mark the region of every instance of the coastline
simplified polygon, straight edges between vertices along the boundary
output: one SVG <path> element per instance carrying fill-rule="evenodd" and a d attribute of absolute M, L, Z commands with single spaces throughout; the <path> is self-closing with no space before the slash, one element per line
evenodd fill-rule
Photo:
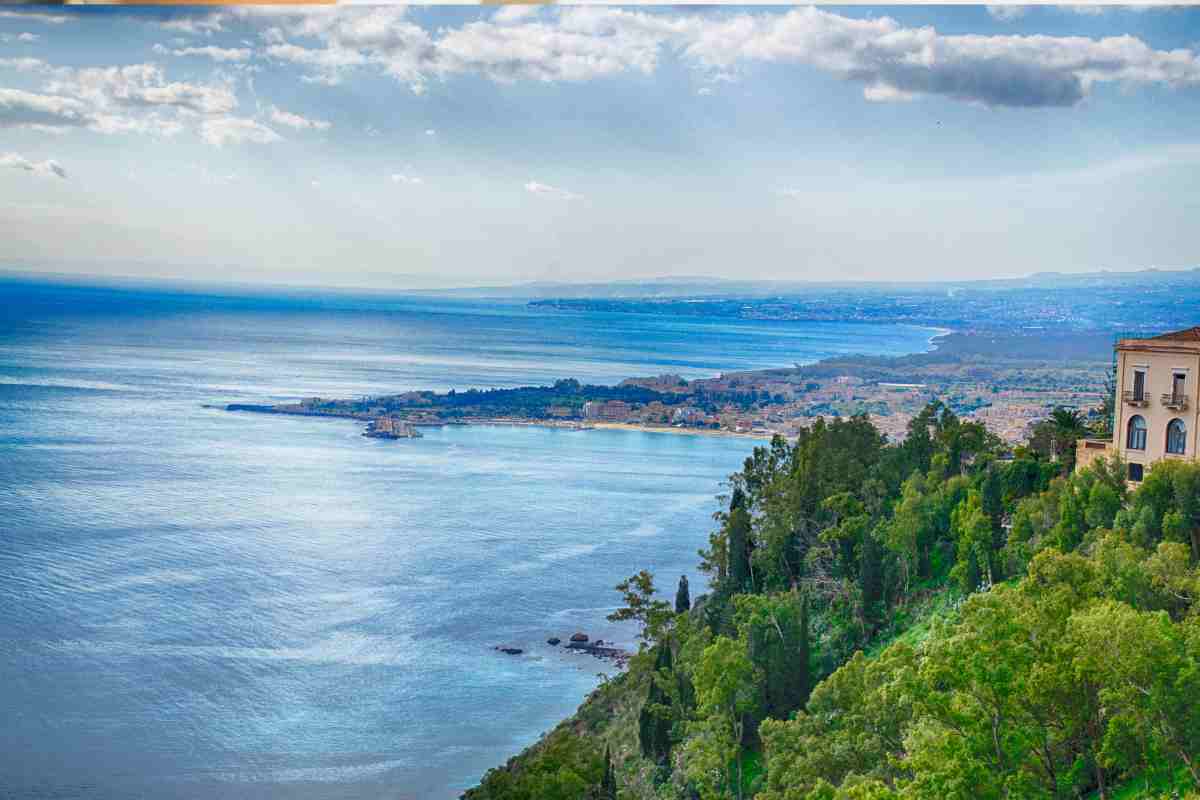
<path fill-rule="evenodd" d="M 589 425 L 597 429 L 603 429 L 633 431 L 682 435 L 694 435 L 752 439 L 770 441 L 775 434 L 768 432 L 740 432 L 718 429 L 657 426 L 633 423 L 607 422 L 594 422 Z"/>
<path fill-rule="evenodd" d="M 770 441 L 776 435 L 785 435 L 775 431 L 739 431 L 727 429 L 637 422 L 619 422 L 595 420 L 567 420 L 503 417 L 477 417 L 472 419 L 463 419 L 432 421 L 404 420 L 413 429 L 453 426 L 490 425 L 494 426 L 533 427 L 582 431 L 600 429 L 632 431 L 678 435 L 707 436 L 748 439 L 758 441 Z M 233 411 L 243 411 L 291 416 L 339 418 L 371 423 L 375 418 L 372 414 L 353 411 L 315 411 L 292 406 L 242 403 L 216 404 L 204 403 L 202 407 Z M 947 327 L 930 327 L 933 332 L 926 340 L 927 348 L 907 355 L 929 354 L 937 352 L 949 337 L 957 332 Z M 740 375 L 765 375 L 781 370 L 799 369 L 819 364 L 832 359 L 827 356 L 801 365 L 798 361 L 791 367 L 765 368 L 738 373 L 719 372 L 714 378 L 724 378 L 727 374 Z"/>

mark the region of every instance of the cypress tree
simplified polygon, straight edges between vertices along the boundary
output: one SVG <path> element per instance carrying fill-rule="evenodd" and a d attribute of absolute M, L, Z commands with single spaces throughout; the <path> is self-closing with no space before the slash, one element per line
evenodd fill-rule
<path fill-rule="evenodd" d="M 799 688 L 799 699 L 798 708 L 803 708 L 806 703 L 812 688 L 810 669 L 810 638 L 809 599 L 806 591 L 801 596 L 798 651 L 797 656 L 797 670 L 799 677 L 797 681 Z"/>
<path fill-rule="evenodd" d="M 601 787 L 601 796 L 602 800 L 617 800 L 617 786 L 614 769 L 612 763 L 610 746 L 606 744 L 605 755 L 605 769 Z"/>
<path fill-rule="evenodd" d="M 664 643 L 659 645 L 655 665 L 648 694 L 639 715 L 639 743 L 644 756 L 658 763 L 665 761 L 668 757 L 671 745 L 670 735 L 671 729 L 670 696 L 664 692 L 659 683 L 660 676 L 665 672 L 668 676 L 672 672 L 673 662 L 670 646 Z"/>
<path fill-rule="evenodd" d="M 1004 505 L 1003 499 L 1004 489 L 1004 481 L 1000 471 L 995 464 L 990 464 L 982 482 L 980 489 L 982 497 L 982 509 L 989 519 L 992 531 L 991 550 L 994 554 L 1003 549 L 1007 541 L 1007 537 L 1003 527 Z M 993 559 L 993 566 L 994 578 L 999 581 L 1003 576 L 997 573 L 1001 559 Z"/>
<path fill-rule="evenodd" d="M 864 619 L 871 625 L 875 624 L 878 609 L 883 597 L 882 553 L 879 544 L 871 531 L 865 531 L 861 545 L 861 561 L 859 573 Z"/>
<path fill-rule="evenodd" d="M 676 613 L 683 613 L 689 611 L 691 607 L 690 595 L 687 575 L 681 575 L 679 582 L 675 602 L 675 609 Z"/>
<path fill-rule="evenodd" d="M 733 592 L 737 593 L 747 591 L 750 581 L 750 516 L 744 507 L 745 501 L 744 493 L 735 488 L 731 500 L 727 524 L 728 544 L 728 567 L 727 572 Z"/>

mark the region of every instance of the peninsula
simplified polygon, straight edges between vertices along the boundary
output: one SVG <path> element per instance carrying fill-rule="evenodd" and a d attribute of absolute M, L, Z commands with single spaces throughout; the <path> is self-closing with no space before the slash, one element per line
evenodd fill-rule
<path fill-rule="evenodd" d="M 314 397 L 275 405 L 234 403 L 223 406 L 226 410 L 353 419 L 369 423 L 368 437 L 413 438 L 422 426 L 474 424 L 535 425 L 570 429 L 611 428 L 768 438 L 777 434 L 791 438 L 818 417 L 844 417 L 865 412 L 893 441 L 902 438 L 911 419 L 936 398 L 960 416 L 980 422 L 1006 442 L 1018 443 L 1029 435 L 1031 426 L 1058 406 L 1091 410 L 1102 402 L 1108 373 L 1110 337 L 1094 334 L 1060 334 L 1048 342 L 1038 335 L 959 332 L 935 337 L 931 351 L 900 357 L 842 356 L 785 368 L 724 373 L 714 377 L 686 379 L 676 374 L 628 378 L 615 385 L 585 384 L 567 377 L 549 385 L 439 392 L 414 391 L 346 399 Z"/>

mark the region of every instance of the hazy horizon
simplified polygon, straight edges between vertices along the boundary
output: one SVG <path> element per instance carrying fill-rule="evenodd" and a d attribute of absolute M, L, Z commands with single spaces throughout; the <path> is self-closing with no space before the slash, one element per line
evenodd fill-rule
<path fill-rule="evenodd" d="M 757 287 L 761 292 L 771 288 L 885 288 L 895 286 L 915 289 L 978 284 L 1016 284 L 1052 278 L 1075 279 L 1094 277 L 1128 277 L 1200 273 L 1200 266 L 1170 267 L 1148 267 L 1143 269 L 1060 272 L 1051 270 L 1012 276 L 959 279 L 861 279 L 857 280 L 781 279 L 744 279 L 726 276 L 664 275 L 603 280 L 515 281 L 506 283 L 482 280 L 473 284 L 408 286 L 337 283 L 262 281 L 165 275 L 110 274 L 28 269 L 8 269 L 0 264 L 0 280 L 63 283 L 71 285 L 136 289 L 142 287 L 190 289 L 204 291 L 303 292 L 308 293 L 423 294 L 427 295 L 495 291 L 511 292 L 515 297 L 520 289 L 582 289 L 607 287 L 696 286 L 728 287 L 734 297 L 739 287 Z"/>

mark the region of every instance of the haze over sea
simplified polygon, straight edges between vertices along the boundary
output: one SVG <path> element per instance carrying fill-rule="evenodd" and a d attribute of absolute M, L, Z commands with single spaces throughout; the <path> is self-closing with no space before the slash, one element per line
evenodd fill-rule
<path fill-rule="evenodd" d="M 647 567 L 667 590 L 686 572 L 697 595 L 704 586 L 694 567 L 725 477 L 738 468 L 755 442 L 743 439 L 603 430 L 485 427 L 428 428 L 420 440 L 380 441 L 363 438 L 359 422 L 227 413 L 201 404 L 547 383 L 566 376 L 601 383 L 667 371 L 694 378 L 726 370 L 790 365 L 840 353 L 895 354 L 927 350 L 931 329 L 849 323 L 794 323 L 535 311 L 517 303 L 337 297 L 212 296 L 170 290 L 94 288 L 0 279 L 0 738 L 0 796 L 66 798 L 451 798 L 572 712 L 610 664 L 548 647 L 544 639 L 580 630 L 629 644 L 631 631 L 605 623 L 620 578 Z M 522 657 L 496 653 L 497 643 L 526 648 Z"/>

